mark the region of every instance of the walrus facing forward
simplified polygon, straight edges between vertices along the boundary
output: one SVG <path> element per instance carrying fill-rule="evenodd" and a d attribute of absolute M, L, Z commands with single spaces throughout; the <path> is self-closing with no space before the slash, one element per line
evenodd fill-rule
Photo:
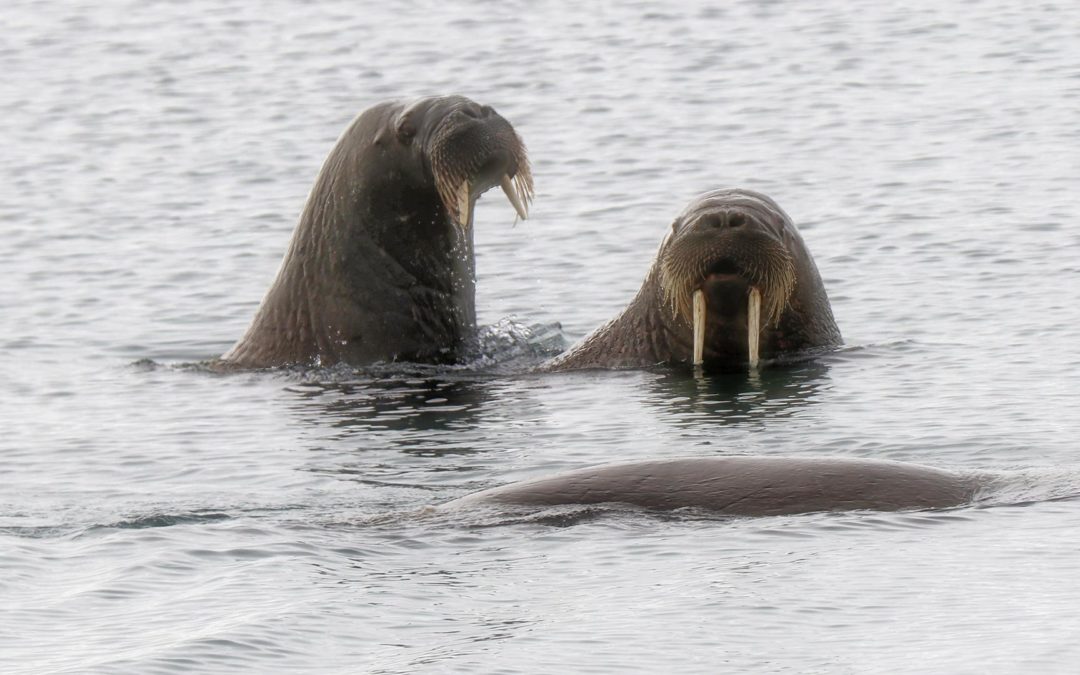
<path fill-rule="evenodd" d="M 499 184 L 523 220 L 533 193 L 532 179 L 524 145 L 512 126 L 492 109 L 457 95 L 378 104 L 359 115 L 340 137 L 318 175 L 277 276 L 244 336 L 221 359 L 240 368 L 292 365 L 327 365 L 343 361 L 357 366 L 384 360 L 442 363 L 457 361 L 475 330 L 475 274 L 471 224 L 474 204 L 481 193 Z"/>
<path fill-rule="evenodd" d="M 500 504 L 539 507 L 579 504 L 621 503 L 662 510 L 695 507 L 730 515 L 761 516 L 845 510 L 874 510 L 887 511 L 948 508 L 971 502 L 986 479 L 974 474 L 968 475 L 910 463 L 875 459 L 736 456 L 654 460 L 602 465 L 488 489 L 445 503 L 442 509 Z"/>
<path fill-rule="evenodd" d="M 630 368 L 664 364 L 695 364 L 711 370 L 740 370 L 757 365 L 759 359 L 841 344 L 841 337 L 816 265 L 793 222 L 773 200 L 763 194 L 741 189 L 719 189 L 695 198 L 673 222 L 637 295 L 619 316 L 600 328 L 571 349 L 540 368 L 557 371 L 590 368 Z"/>

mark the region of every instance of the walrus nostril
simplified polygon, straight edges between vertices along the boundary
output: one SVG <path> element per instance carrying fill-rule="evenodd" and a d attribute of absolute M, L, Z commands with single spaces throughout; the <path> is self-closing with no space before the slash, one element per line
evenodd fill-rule
<path fill-rule="evenodd" d="M 470 104 L 464 106 L 459 110 L 465 115 L 474 119 L 479 119 L 488 116 L 489 112 L 491 108 L 487 106 L 480 106 L 470 102 Z"/>
<path fill-rule="evenodd" d="M 745 225 L 747 221 L 745 214 L 735 211 L 724 211 L 722 212 L 714 213 L 707 216 L 703 223 L 705 225 L 717 229 L 736 229 Z"/>

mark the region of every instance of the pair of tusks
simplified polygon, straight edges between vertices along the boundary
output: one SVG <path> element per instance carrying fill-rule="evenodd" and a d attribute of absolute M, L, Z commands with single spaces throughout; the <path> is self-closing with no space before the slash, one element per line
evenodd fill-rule
<path fill-rule="evenodd" d="M 500 186 L 520 218 L 526 221 L 528 213 L 528 203 L 529 195 L 524 185 L 519 181 L 512 179 L 508 174 L 504 174 L 500 182 Z M 457 192 L 458 208 L 458 222 L 464 228 L 468 227 L 471 215 L 470 211 L 472 202 L 469 181 L 462 182 Z"/>
<path fill-rule="evenodd" d="M 759 364 L 760 359 L 759 352 L 760 322 L 761 293 L 757 288 L 751 287 L 749 291 L 747 318 L 748 346 L 748 355 L 749 367 L 754 370 Z M 704 292 L 698 289 L 693 294 L 693 365 L 697 366 L 703 364 L 703 358 L 707 307 Z"/>

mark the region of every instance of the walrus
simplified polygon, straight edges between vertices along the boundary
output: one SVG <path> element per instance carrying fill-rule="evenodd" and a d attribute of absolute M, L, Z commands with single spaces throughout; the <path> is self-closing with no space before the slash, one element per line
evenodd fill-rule
<path fill-rule="evenodd" d="M 540 370 L 557 371 L 591 368 L 640 368 L 659 364 L 699 365 L 708 370 L 735 371 L 758 366 L 762 359 L 841 344 L 842 339 L 817 268 L 793 221 L 770 197 L 745 189 L 717 189 L 695 198 L 673 222 L 637 295 L 619 315 L 566 352 L 541 366 Z"/>
<path fill-rule="evenodd" d="M 319 172 L 276 278 L 243 337 L 220 359 L 230 366 L 255 368 L 292 365 L 323 366 L 344 362 L 354 365 L 398 361 L 446 363 L 459 361 L 476 330 L 474 261 L 472 231 L 474 205 L 481 193 L 499 184 L 521 219 L 525 219 L 533 193 L 531 170 L 523 142 L 509 122 L 490 108 L 459 95 L 380 103 L 362 112 L 341 135 Z"/>
<path fill-rule="evenodd" d="M 977 474 L 963 474 L 916 464 L 886 460 L 826 457 L 732 456 L 651 460 L 600 465 L 475 492 L 442 505 L 449 509 L 490 505 L 513 505 L 533 507 L 619 503 L 660 510 L 695 507 L 729 515 L 760 516 L 846 510 L 873 510 L 884 511 L 938 509 L 958 506 L 971 502 L 986 480 Z"/>

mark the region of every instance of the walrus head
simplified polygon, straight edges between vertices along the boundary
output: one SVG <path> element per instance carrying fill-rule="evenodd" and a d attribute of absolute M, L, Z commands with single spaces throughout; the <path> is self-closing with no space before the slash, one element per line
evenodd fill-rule
<path fill-rule="evenodd" d="M 478 104 L 462 96 L 445 96 L 420 99 L 403 108 L 391 121 L 393 142 L 415 153 L 425 172 L 429 172 L 441 200 L 454 223 L 464 231 L 470 229 L 474 202 L 482 193 L 496 185 L 500 186 L 521 219 L 526 219 L 533 194 L 532 176 L 524 144 L 509 122 L 488 106 Z M 381 134 L 376 140 L 377 144 L 387 143 L 385 135 Z"/>
<path fill-rule="evenodd" d="M 761 358 L 776 362 L 809 355 L 842 342 L 819 272 L 795 224 L 769 197 L 737 188 L 711 191 L 693 200 L 673 222 L 638 293 L 617 317 L 598 328 L 572 348 L 540 367 L 547 372 L 595 368 L 651 367 L 662 364 L 680 366 L 691 364 L 712 371 L 738 371 L 759 366 Z"/>
<path fill-rule="evenodd" d="M 715 190 L 695 199 L 674 221 L 671 232 L 662 244 L 657 262 L 660 287 L 672 321 L 693 329 L 693 364 L 701 364 L 714 355 L 727 359 L 732 352 L 745 349 L 751 366 L 757 365 L 757 340 L 763 328 L 777 325 L 792 296 L 797 278 L 795 262 L 785 243 L 785 223 L 790 221 L 780 208 L 766 196 L 743 190 Z"/>

